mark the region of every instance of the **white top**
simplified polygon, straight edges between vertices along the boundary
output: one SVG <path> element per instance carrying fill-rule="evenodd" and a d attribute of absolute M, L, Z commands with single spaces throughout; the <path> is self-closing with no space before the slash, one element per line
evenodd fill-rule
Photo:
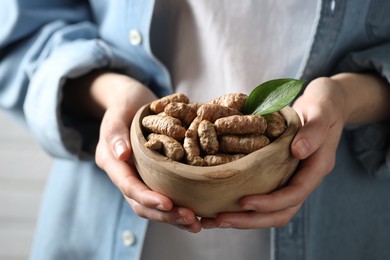
<path fill-rule="evenodd" d="M 242 1 L 228 0 L 213 1 L 205 0 L 165 0 L 156 1 L 156 5 L 151 34 L 153 52 L 167 67 L 170 72 L 175 91 L 187 94 L 192 101 L 204 102 L 227 93 L 239 92 L 249 94 L 252 89 L 263 82 L 272 79 L 286 77 L 297 77 L 298 70 L 308 47 L 317 8 L 317 1 L 309 0 L 262 0 L 246 0 Z M 143 260 L 170 260 L 183 259 L 187 260 L 204 259 L 211 260 L 270 259 L 270 229 L 243 230 L 227 229 L 218 229 L 204 230 L 195 235 L 166 224 L 151 222 L 148 230 L 142 257 Z"/>

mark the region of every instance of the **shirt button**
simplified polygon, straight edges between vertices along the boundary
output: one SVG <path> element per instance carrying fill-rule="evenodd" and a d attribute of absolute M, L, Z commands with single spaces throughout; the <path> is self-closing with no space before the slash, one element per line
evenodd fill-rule
<path fill-rule="evenodd" d="M 126 230 L 122 232 L 122 237 L 123 243 L 124 245 L 130 247 L 128 246 L 132 246 L 135 242 L 135 238 L 134 234 L 130 231 L 128 230 Z"/>
<path fill-rule="evenodd" d="M 129 35 L 128 35 L 130 43 L 135 46 L 141 44 L 142 40 L 142 36 L 140 32 L 138 30 L 134 29 L 132 30 L 130 30 Z"/>
<path fill-rule="evenodd" d="M 330 4 L 330 9 L 332 13 L 335 11 L 336 5 L 336 1 L 334 0 L 332 0 Z"/>

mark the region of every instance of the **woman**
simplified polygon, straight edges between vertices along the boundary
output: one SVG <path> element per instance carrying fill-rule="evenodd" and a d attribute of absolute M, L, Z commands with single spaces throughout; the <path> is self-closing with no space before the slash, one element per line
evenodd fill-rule
<path fill-rule="evenodd" d="M 390 256 L 386 242 L 388 238 L 389 206 L 388 197 L 387 136 L 386 121 L 389 113 L 390 47 L 390 20 L 386 14 L 390 4 L 384 1 L 290 1 L 281 3 L 252 1 L 244 2 L 226 1 L 216 4 L 209 1 L 108 1 L 100 0 L 80 1 L 70 0 L 42 1 L 17 1 L 1 3 L 0 16 L 5 25 L 0 36 L 0 53 L 1 105 L 24 121 L 45 150 L 57 159 L 48 182 L 31 259 L 182 259 L 220 259 L 383 259 Z M 136 170 L 127 162 L 131 155 L 129 128 L 133 115 L 141 105 L 174 91 L 187 93 L 192 100 L 204 101 L 229 92 L 247 92 L 263 81 L 279 77 L 295 77 L 307 80 L 309 85 L 293 106 L 304 124 L 291 145 L 292 154 L 303 161 L 294 177 L 285 188 L 267 195 L 255 195 L 241 199 L 240 206 L 252 213 L 223 213 L 214 219 L 197 219 L 190 209 L 173 206 L 168 198 L 151 191 L 137 178 Z M 172 226 L 178 227 L 197 234 L 189 234 Z"/>

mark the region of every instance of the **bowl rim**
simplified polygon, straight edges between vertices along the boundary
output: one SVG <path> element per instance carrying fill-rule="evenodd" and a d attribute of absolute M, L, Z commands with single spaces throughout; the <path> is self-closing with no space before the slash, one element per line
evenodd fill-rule
<path fill-rule="evenodd" d="M 220 165 L 212 166 L 195 166 L 186 164 L 182 162 L 173 161 L 162 155 L 145 147 L 146 139 L 143 132 L 142 122 L 142 116 L 144 113 L 151 114 L 150 108 L 150 103 L 144 105 L 138 110 L 133 119 L 131 126 L 131 138 L 138 137 L 139 145 L 138 149 L 150 158 L 150 160 L 157 164 L 161 167 L 171 171 L 172 167 L 178 171 L 172 171 L 176 175 L 186 179 L 196 180 L 224 179 L 240 173 L 239 169 L 243 164 L 250 165 L 263 154 L 267 154 L 279 143 L 286 138 L 293 138 L 298 130 L 301 126 L 301 122 L 299 117 L 295 110 L 289 106 L 286 106 L 279 111 L 285 118 L 288 126 L 284 133 L 268 145 L 237 160 Z M 187 174 L 178 174 L 178 172 L 182 173 L 184 172 Z"/>

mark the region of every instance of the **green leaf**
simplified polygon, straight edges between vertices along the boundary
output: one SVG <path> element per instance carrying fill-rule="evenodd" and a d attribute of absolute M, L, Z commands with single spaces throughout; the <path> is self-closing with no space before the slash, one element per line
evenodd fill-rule
<path fill-rule="evenodd" d="M 301 90 L 305 81 L 301 80 L 286 78 L 276 79 L 265 82 L 258 86 L 250 93 L 244 106 L 243 114 L 254 114 L 263 115 L 275 112 L 290 104 L 299 93 Z"/>

